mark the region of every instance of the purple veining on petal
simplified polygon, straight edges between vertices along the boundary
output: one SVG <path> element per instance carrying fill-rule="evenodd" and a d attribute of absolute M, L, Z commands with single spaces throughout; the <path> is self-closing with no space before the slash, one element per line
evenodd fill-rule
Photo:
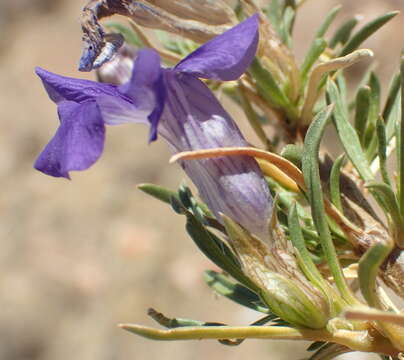
<path fill-rule="evenodd" d="M 209 41 L 197 49 L 180 62 L 174 69 L 182 72 L 191 73 L 197 77 L 220 80 L 234 80 L 238 78 L 242 75 L 253 59 L 257 50 L 259 34 L 259 15 L 254 15 L 236 26 Z"/>
<path fill-rule="evenodd" d="M 207 86 L 198 79 L 191 75 L 177 73 L 171 70 L 165 70 L 164 75 L 167 95 L 166 106 L 159 124 L 159 132 L 169 143 L 174 152 L 233 146 L 244 146 L 248 145 L 234 122 L 216 99 Z M 187 174 L 198 188 L 201 197 L 220 221 L 220 213 L 226 214 L 252 232 L 259 236 L 264 237 L 268 236 L 268 227 L 272 206 L 272 200 L 267 185 L 255 160 L 249 157 L 240 156 L 209 159 L 184 161 L 180 163 Z"/>
<path fill-rule="evenodd" d="M 37 169 L 51 176 L 69 178 L 69 171 L 76 170 L 83 170 L 88 168 L 97 161 L 103 150 L 105 134 L 105 128 L 96 102 L 88 101 L 80 104 L 69 101 L 63 101 L 58 105 L 58 110 L 60 121 L 60 125 L 54 136 L 39 156 L 34 166 Z"/>

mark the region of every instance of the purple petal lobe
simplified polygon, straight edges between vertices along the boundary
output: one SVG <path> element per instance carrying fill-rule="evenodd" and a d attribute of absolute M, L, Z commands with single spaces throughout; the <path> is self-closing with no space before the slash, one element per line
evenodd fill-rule
<path fill-rule="evenodd" d="M 97 103 L 91 101 L 80 104 L 68 101 L 59 103 L 58 110 L 61 123 L 55 135 L 42 152 L 38 158 L 34 166 L 38 170 L 55 177 L 62 177 L 69 178 L 69 171 L 76 170 L 83 170 L 89 168 L 100 156 L 103 150 L 105 137 L 105 129 Z"/>
<path fill-rule="evenodd" d="M 157 137 L 157 128 L 160 117 L 164 108 L 165 94 L 164 84 L 162 80 L 163 69 L 161 68 L 159 55 L 155 50 L 149 49 L 139 51 L 133 70 L 131 80 L 126 84 L 120 86 L 119 90 L 124 94 L 130 98 L 137 110 L 147 115 L 147 119 L 151 126 L 150 131 L 149 141 L 154 141 Z"/>
<path fill-rule="evenodd" d="M 174 68 L 177 70 L 183 72 L 191 73 L 198 77 L 210 79 L 223 80 L 234 80 L 240 77 L 245 71 L 253 59 L 257 50 L 259 34 L 259 15 L 254 15 L 231 29 L 216 37 L 206 43 L 189 55 Z"/>
<path fill-rule="evenodd" d="M 108 125 L 117 125 L 127 123 L 142 123 L 147 124 L 149 123 L 148 118 L 150 114 L 151 110 L 148 106 L 146 109 L 136 108 L 131 102 L 121 97 L 105 95 L 101 95 L 95 100 L 99 106 L 102 116 L 103 121 Z"/>
<path fill-rule="evenodd" d="M 87 101 L 101 95 L 108 95 L 117 96 L 119 93 L 116 86 L 108 84 L 105 84 L 88 80 L 78 79 L 58 75 L 40 68 L 36 68 L 36 74 L 40 77 L 49 96 L 54 102 L 58 103 L 65 100 L 79 102 Z"/>
<path fill-rule="evenodd" d="M 220 222 L 220 213 L 224 213 L 253 233 L 264 238 L 268 237 L 268 227 L 272 206 L 272 200 L 267 185 L 255 160 L 249 157 L 241 156 L 236 156 L 199 160 L 189 160 L 181 163 L 185 171 L 197 187 L 201 197 L 207 204 Z M 166 91 L 166 105 L 159 126 L 159 134 L 167 140 L 175 152 L 222 147 L 229 147 L 248 146 L 236 125 L 205 84 L 193 76 L 185 74 L 177 74 L 173 71 L 167 71 L 165 75 Z"/>

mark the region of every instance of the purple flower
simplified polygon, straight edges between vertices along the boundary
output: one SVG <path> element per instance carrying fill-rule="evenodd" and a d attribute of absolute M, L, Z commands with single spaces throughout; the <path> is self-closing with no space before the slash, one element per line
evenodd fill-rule
<path fill-rule="evenodd" d="M 156 140 L 158 134 L 167 140 L 173 152 L 222 147 L 249 146 L 234 122 L 205 84 L 197 78 L 224 80 L 234 80 L 241 76 L 254 57 L 258 42 L 258 16 L 255 15 L 200 47 L 172 69 L 161 68 L 159 55 L 153 50 L 139 50 L 130 81 L 121 85 L 104 84 L 62 77 L 42 70 L 36 70 L 44 83 L 49 95 L 58 105 L 61 124 L 56 134 L 37 160 L 35 167 L 49 175 L 67 177 L 70 170 L 82 170 L 92 165 L 98 158 L 103 150 L 104 124 L 112 125 L 129 122 L 142 122 L 150 125 L 150 141 Z M 201 196 L 219 220 L 221 212 L 234 219 L 250 231 L 260 236 L 266 236 L 272 203 L 268 188 L 256 161 L 250 157 L 240 156 L 200 160 L 182 161 L 181 165 L 197 187 Z"/>

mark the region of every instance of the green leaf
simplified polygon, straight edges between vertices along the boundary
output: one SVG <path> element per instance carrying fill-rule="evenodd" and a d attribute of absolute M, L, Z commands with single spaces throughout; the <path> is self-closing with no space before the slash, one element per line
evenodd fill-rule
<path fill-rule="evenodd" d="M 290 238 L 294 247 L 298 254 L 299 265 L 301 269 L 309 281 L 316 285 L 320 289 L 324 290 L 324 286 L 325 282 L 321 274 L 318 270 L 311 258 L 310 254 L 306 247 L 305 241 L 302 233 L 297 212 L 296 203 L 291 206 L 288 217 L 288 222 Z"/>
<path fill-rule="evenodd" d="M 295 144 L 288 144 L 282 149 L 281 154 L 282 157 L 288 160 L 298 167 L 300 170 L 301 166 L 302 152 L 303 148 L 301 145 Z"/>
<path fill-rule="evenodd" d="M 250 66 L 249 70 L 256 83 L 258 91 L 263 98 L 274 108 L 283 109 L 286 111 L 296 113 L 296 111 L 288 98 L 278 85 L 272 74 L 263 67 L 257 58 L 255 58 Z M 293 118 L 295 118 L 297 114 L 293 114 Z"/>
<path fill-rule="evenodd" d="M 356 96 L 355 107 L 355 117 L 354 124 L 356 132 L 362 145 L 364 144 L 364 136 L 367 125 L 369 112 L 370 100 L 370 93 L 371 91 L 369 85 L 365 85 L 360 87 L 358 91 Z"/>
<path fill-rule="evenodd" d="M 332 167 L 330 175 L 330 195 L 331 201 L 342 214 L 343 212 L 343 208 L 341 200 L 340 185 L 340 181 L 341 169 L 344 163 L 345 159 L 345 154 L 341 154 L 335 161 Z"/>
<path fill-rule="evenodd" d="M 323 249 L 326 260 L 337 287 L 342 297 L 350 304 L 356 304 L 357 302 L 346 282 L 340 265 L 338 260 L 336 251 L 332 240 L 325 213 L 323 193 L 320 180 L 318 155 L 320 142 L 326 126 L 330 118 L 333 107 L 329 106 L 325 109 L 317 114 L 308 130 L 304 143 L 304 147 L 302 163 L 303 174 L 307 188 L 308 197 L 311 208 L 314 223 L 320 238 L 321 245 Z"/>
<path fill-rule="evenodd" d="M 306 55 L 300 69 L 302 82 L 303 86 L 306 83 L 308 75 L 309 72 L 312 67 L 326 48 L 327 47 L 327 43 L 324 39 L 320 38 L 316 38 L 311 45 L 309 50 Z"/>
<path fill-rule="evenodd" d="M 119 23 L 112 22 L 107 24 L 106 23 L 106 28 L 110 29 L 123 35 L 125 40 L 127 43 L 139 48 L 144 47 L 144 45 L 135 32 L 133 31 L 128 27 Z"/>
<path fill-rule="evenodd" d="M 381 90 L 380 83 L 374 72 L 371 72 L 369 80 L 369 86 L 371 90 L 370 97 L 369 111 L 368 118 L 368 127 L 365 134 L 365 142 L 366 154 L 369 161 L 372 161 L 376 155 L 377 151 L 377 144 L 376 125 L 380 110 L 380 96 Z"/>
<path fill-rule="evenodd" d="M 384 108 L 382 114 L 382 118 L 387 122 L 394 108 L 394 104 L 395 104 L 399 95 L 400 89 L 400 76 L 399 74 L 395 74 L 390 84 L 388 94 L 386 99 Z"/>
<path fill-rule="evenodd" d="M 177 192 L 168 189 L 157 185 L 146 183 L 144 184 L 140 184 L 137 186 L 140 190 L 153 197 L 159 200 L 168 204 L 171 204 L 171 198 L 177 198 L 179 201 L 179 197 L 177 193 Z"/>
<path fill-rule="evenodd" d="M 295 17 L 295 12 L 292 7 L 288 6 L 285 10 L 283 16 L 283 22 L 282 20 L 280 31 L 281 29 L 281 36 L 280 36 L 282 41 L 287 47 L 291 48 L 292 46 L 292 40 L 291 35 L 294 21 Z"/>
<path fill-rule="evenodd" d="M 275 29 L 279 37 L 280 35 L 281 37 L 281 23 L 283 12 L 283 1 L 277 0 L 274 0 L 270 1 L 268 6 L 264 11 L 268 18 L 270 23 Z"/>
<path fill-rule="evenodd" d="M 349 110 L 347 98 L 348 98 L 348 93 L 347 86 L 344 75 L 343 71 L 342 70 L 337 73 L 336 82 L 340 94 L 341 104 L 343 106 L 345 114 L 349 114 Z"/>
<path fill-rule="evenodd" d="M 349 39 L 351 35 L 353 28 L 357 25 L 358 21 L 358 17 L 354 17 L 345 21 L 336 31 L 334 35 L 331 39 L 329 45 L 329 47 L 333 49 L 334 48 L 339 44 L 344 45 Z"/>
<path fill-rule="evenodd" d="M 380 116 L 377 122 L 376 131 L 377 129 L 378 147 L 378 156 L 381 175 L 384 182 L 390 187 L 391 187 L 391 182 L 388 174 L 387 167 L 387 147 L 386 128 L 383 120 Z"/>
<path fill-rule="evenodd" d="M 377 296 L 377 278 L 381 266 L 391 251 L 391 247 L 381 242 L 378 242 L 373 246 L 364 254 L 359 262 L 358 275 L 359 282 L 361 291 L 363 296 L 369 305 L 372 307 L 380 308 L 381 304 Z"/>
<path fill-rule="evenodd" d="M 328 301 L 330 309 L 331 317 L 336 316 L 342 307 L 342 301 L 325 280 L 317 268 L 312 259 L 311 255 L 306 246 L 301 229 L 297 212 L 296 204 L 295 202 L 290 209 L 288 217 L 288 221 L 290 238 L 294 247 L 296 250 L 296 254 L 299 266 L 306 277 L 310 282 L 320 290 Z"/>
<path fill-rule="evenodd" d="M 241 105 L 248 120 L 252 128 L 267 150 L 271 151 L 274 148 L 270 141 L 267 137 L 257 113 L 256 113 L 247 96 L 246 95 L 244 86 L 239 82 L 238 91 Z"/>
<path fill-rule="evenodd" d="M 333 120 L 339 137 L 348 157 L 353 164 L 364 181 L 372 181 L 374 178 L 369 166 L 367 159 L 361 148 L 360 140 L 355 130 L 348 120 L 348 115 L 342 104 L 341 98 L 338 89 L 333 81 L 329 80 L 327 84 L 327 95 L 330 103 L 335 104 L 335 109 L 333 115 Z"/>
<path fill-rule="evenodd" d="M 214 291 L 223 296 L 241 305 L 262 313 L 270 313 L 269 309 L 264 305 L 258 295 L 247 288 L 230 280 L 226 275 L 220 274 L 214 271 L 210 270 L 204 273 L 204 280 Z"/>
<path fill-rule="evenodd" d="M 398 11 L 392 11 L 376 18 L 361 28 L 358 32 L 354 34 L 348 42 L 343 48 L 338 56 L 343 56 L 348 54 L 355 50 L 369 37 L 381 27 L 389 21 L 399 13 Z"/>
<path fill-rule="evenodd" d="M 257 291 L 257 286 L 248 278 L 243 274 L 238 261 L 233 253 L 227 245 L 215 235 L 207 229 L 189 213 L 187 213 L 187 219 L 186 228 L 188 233 L 202 252 L 214 263 L 229 274 L 238 281 L 254 291 Z"/>
<path fill-rule="evenodd" d="M 398 229 L 402 226 L 403 222 L 402 216 L 400 215 L 400 211 L 398 203 L 396 196 L 390 186 L 386 184 L 373 181 L 374 182 L 369 182 L 365 184 L 367 188 L 378 194 L 381 199 L 384 200 L 382 204 L 385 210 L 392 218 L 394 226 Z"/>
<path fill-rule="evenodd" d="M 328 12 L 323 22 L 320 26 L 316 33 L 315 38 L 322 38 L 325 34 L 337 15 L 341 9 L 342 5 L 337 5 Z"/>

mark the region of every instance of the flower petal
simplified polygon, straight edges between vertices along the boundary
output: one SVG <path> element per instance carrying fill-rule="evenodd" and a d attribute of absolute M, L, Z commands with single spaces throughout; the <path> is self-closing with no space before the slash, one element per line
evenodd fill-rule
<path fill-rule="evenodd" d="M 183 72 L 191 73 L 198 77 L 210 79 L 223 80 L 234 80 L 240 77 L 245 71 L 253 59 L 257 50 L 259 33 L 259 16 L 256 14 L 229 30 L 207 42 L 185 58 L 174 69 Z"/>
<path fill-rule="evenodd" d="M 207 204 L 220 222 L 222 212 L 239 223 L 252 233 L 264 238 L 268 237 L 268 227 L 272 206 L 272 199 L 262 173 L 254 159 L 244 156 L 222 157 L 211 159 L 182 161 L 181 164 L 187 174 L 198 188 L 201 197 Z M 205 84 L 194 76 L 167 71 L 165 75 L 166 88 L 167 92 L 166 106 L 159 125 L 159 133 L 168 141 L 175 152 L 221 147 L 229 147 L 248 146 L 246 142 L 236 125 Z"/>
<path fill-rule="evenodd" d="M 149 123 L 148 118 L 150 114 L 150 109 L 145 109 L 145 110 L 136 108 L 132 103 L 120 97 L 114 96 L 105 95 L 101 95 L 95 99 L 98 105 L 101 112 L 104 123 L 108 125 L 117 125 L 127 123 L 142 123 L 147 124 Z"/>
<path fill-rule="evenodd" d="M 83 102 L 94 98 L 100 95 L 120 96 L 116 86 L 82 79 L 77 79 L 69 77 L 61 76 L 38 67 L 36 70 L 36 74 L 40 77 L 49 96 L 55 103 L 58 103 L 65 100 L 79 102 Z"/>
<path fill-rule="evenodd" d="M 148 113 L 148 120 L 151 126 L 149 140 L 154 141 L 157 137 L 157 126 L 164 108 L 165 94 L 164 84 L 162 80 L 163 69 L 161 68 L 159 55 L 155 50 L 149 49 L 139 51 L 133 70 L 131 80 L 127 83 L 119 87 L 120 91 L 131 99 L 136 108 L 144 114 Z"/>
<path fill-rule="evenodd" d="M 55 135 L 42 152 L 35 163 L 34 167 L 40 171 L 52 176 L 69 178 L 69 171 L 76 170 L 83 170 L 88 168 L 97 161 L 103 151 L 105 136 L 105 127 L 98 107 L 95 102 L 90 101 L 80 104 L 69 101 L 59 103 L 58 110 L 61 123 Z"/>

